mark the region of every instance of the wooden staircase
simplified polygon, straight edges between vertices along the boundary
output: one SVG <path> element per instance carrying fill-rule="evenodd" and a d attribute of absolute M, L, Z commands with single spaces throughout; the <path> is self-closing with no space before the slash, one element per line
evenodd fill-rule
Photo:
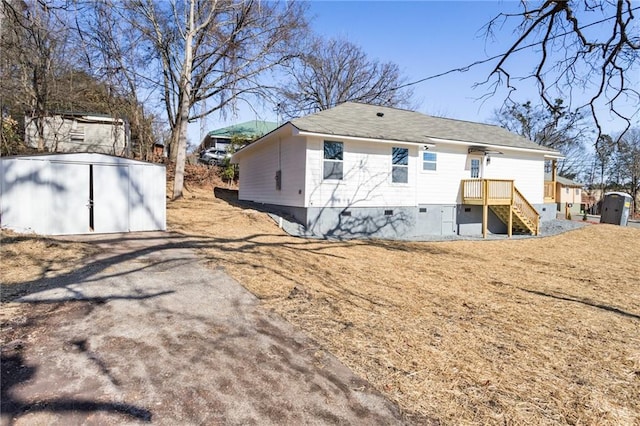
<path fill-rule="evenodd" d="M 516 207 L 512 207 L 512 232 L 522 234 L 529 233 L 533 235 L 537 235 L 537 228 L 535 223 L 534 223 Z M 509 220 L 509 206 L 503 205 L 488 206 L 500 220 L 508 226 Z"/>
<path fill-rule="evenodd" d="M 488 217 L 487 213 L 490 208 L 499 219 L 507 225 L 508 235 L 511 236 L 514 231 L 518 233 L 529 233 L 533 235 L 539 235 L 539 213 L 520 192 L 515 186 L 513 180 L 479 179 L 462 180 L 462 203 L 467 204 L 483 205 L 483 236 L 486 237 Z"/>

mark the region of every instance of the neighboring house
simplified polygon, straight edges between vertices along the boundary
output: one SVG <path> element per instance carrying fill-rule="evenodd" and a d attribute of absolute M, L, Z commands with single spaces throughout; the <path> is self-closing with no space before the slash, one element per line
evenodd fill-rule
<path fill-rule="evenodd" d="M 254 140 L 272 131 L 278 127 L 278 124 L 274 122 L 254 120 L 210 131 L 205 137 L 197 150 L 199 152 L 211 148 L 227 151 L 233 136 L 240 136 L 249 140 Z"/>
<path fill-rule="evenodd" d="M 584 207 L 582 204 L 582 189 L 584 185 L 567 178 L 560 176 L 556 177 L 556 198 L 558 211 L 566 216 L 569 213 L 574 216 L 584 213 Z"/>
<path fill-rule="evenodd" d="M 599 196 L 597 199 L 593 190 L 584 189 L 580 192 L 582 192 L 581 205 L 581 209 L 588 214 L 595 214 L 596 212 Z"/>
<path fill-rule="evenodd" d="M 122 156 L 127 154 L 128 128 L 124 120 L 97 114 L 71 113 L 61 113 L 38 119 L 31 117 L 25 117 L 25 141 L 27 145 L 36 148 L 40 139 L 40 135 L 43 135 L 45 149 L 50 152 L 67 153 L 78 152 L 99 153 Z"/>
<path fill-rule="evenodd" d="M 538 234 L 540 220 L 555 219 L 556 206 L 553 202 L 545 203 L 545 161 L 563 158 L 559 152 L 541 146 L 497 126 L 428 116 L 412 111 L 354 103 L 344 103 L 334 108 L 288 122 L 233 155 L 232 162 L 239 164 L 239 199 L 264 204 L 265 208 L 291 216 L 303 225 L 309 235 L 328 237 L 372 237 L 412 239 L 436 235 L 482 235 L 515 231 Z"/>

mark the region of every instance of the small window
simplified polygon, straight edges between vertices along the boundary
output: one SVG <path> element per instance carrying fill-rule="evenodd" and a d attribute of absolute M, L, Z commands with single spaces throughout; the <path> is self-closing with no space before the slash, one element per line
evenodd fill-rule
<path fill-rule="evenodd" d="M 324 154 L 323 175 L 324 179 L 339 180 L 343 180 L 343 143 L 341 142 L 324 141 Z"/>
<path fill-rule="evenodd" d="M 470 166 L 471 174 L 471 178 L 479 178 L 480 176 L 480 160 L 476 158 L 472 159 L 471 160 L 471 168 Z"/>
<path fill-rule="evenodd" d="M 407 148 L 392 147 L 392 183 L 408 183 L 408 158 L 409 154 Z"/>
<path fill-rule="evenodd" d="M 565 192 L 568 196 L 569 192 L 569 188 L 565 188 Z"/>
<path fill-rule="evenodd" d="M 577 195 L 575 196 L 580 195 L 580 189 L 576 188 L 575 191 L 575 195 Z"/>
<path fill-rule="evenodd" d="M 422 159 L 423 165 L 422 170 L 425 171 L 436 171 L 437 156 L 435 153 L 425 152 L 423 152 Z"/>

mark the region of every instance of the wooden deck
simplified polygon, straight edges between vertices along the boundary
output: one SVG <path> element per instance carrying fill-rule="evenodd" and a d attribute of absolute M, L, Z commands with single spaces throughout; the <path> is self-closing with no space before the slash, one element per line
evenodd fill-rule
<path fill-rule="evenodd" d="M 515 186 L 513 180 L 497 179 L 467 179 L 462 181 L 462 204 L 483 205 L 483 218 L 482 231 L 485 238 L 487 234 L 488 210 L 491 209 L 507 226 L 509 238 L 514 230 L 528 232 L 538 236 L 539 231 L 539 213 Z"/>

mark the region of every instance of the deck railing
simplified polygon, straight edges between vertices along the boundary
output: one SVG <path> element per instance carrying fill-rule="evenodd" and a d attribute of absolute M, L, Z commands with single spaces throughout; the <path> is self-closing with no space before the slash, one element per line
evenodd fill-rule
<path fill-rule="evenodd" d="M 463 195 L 463 203 L 470 204 L 482 204 L 486 201 L 489 204 L 510 204 L 512 199 L 512 194 L 514 187 L 513 180 L 487 179 L 467 179 L 462 181 Z"/>
<path fill-rule="evenodd" d="M 514 192 L 513 205 L 518 209 L 520 213 L 529 220 L 531 224 L 533 224 L 534 229 L 533 231 L 534 235 L 538 235 L 539 231 L 539 215 L 537 211 L 521 193 L 518 189 L 514 187 Z"/>

